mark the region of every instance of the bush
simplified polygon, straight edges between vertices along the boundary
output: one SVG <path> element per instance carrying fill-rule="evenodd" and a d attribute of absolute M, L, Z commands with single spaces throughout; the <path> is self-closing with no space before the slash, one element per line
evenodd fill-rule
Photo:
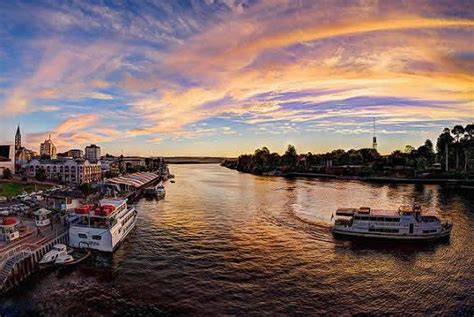
<path fill-rule="evenodd" d="M 12 173 L 10 169 L 8 168 L 6 168 L 3 172 L 3 178 L 6 179 L 11 179 L 12 177 Z"/>

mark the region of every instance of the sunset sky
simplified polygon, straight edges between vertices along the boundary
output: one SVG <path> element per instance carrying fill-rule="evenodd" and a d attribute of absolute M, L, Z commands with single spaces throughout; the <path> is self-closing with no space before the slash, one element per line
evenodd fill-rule
<path fill-rule="evenodd" d="M 380 153 L 387 153 L 410 144 L 418 146 L 428 138 L 435 139 L 443 127 L 472 122 L 474 115 L 474 1 L 231 1 L 158 1 L 94 1 L 0 1 L 0 142 L 13 143 L 16 126 L 20 122 L 25 145 L 35 151 L 50 132 L 59 152 L 93 143 L 103 146 L 103 153 L 151 155 L 212 155 L 235 156 L 265 145 L 273 151 L 282 152 L 288 143 L 294 144 L 299 152 L 319 153 L 338 148 L 371 147 L 372 121 L 376 117 Z"/>

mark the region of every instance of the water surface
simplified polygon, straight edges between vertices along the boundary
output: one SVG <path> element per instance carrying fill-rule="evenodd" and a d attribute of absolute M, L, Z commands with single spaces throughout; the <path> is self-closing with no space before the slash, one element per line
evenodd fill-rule
<path fill-rule="evenodd" d="M 160 201 L 142 199 L 135 204 L 140 213 L 137 227 L 113 256 L 101 255 L 72 269 L 40 272 L 20 287 L 0 300 L 0 314 L 13 315 L 29 314 L 36 315 L 108 315 L 235 315 L 258 316 L 293 315 L 347 315 L 360 313 L 379 314 L 405 314 L 472 315 L 474 311 L 474 271 L 473 254 L 474 201 L 466 194 L 433 185 L 385 185 L 348 181 L 278 178 L 243 174 L 214 165 L 171 165 L 172 172 L 176 175 L 176 183 L 166 183 L 167 194 L 165 199 Z M 335 240 L 329 231 L 331 214 L 339 206 L 372 206 L 392 208 L 416 202 L 428 209 L 435 209 L 455 222 L 450 242 L 424 245 L 356 242 Z"/>

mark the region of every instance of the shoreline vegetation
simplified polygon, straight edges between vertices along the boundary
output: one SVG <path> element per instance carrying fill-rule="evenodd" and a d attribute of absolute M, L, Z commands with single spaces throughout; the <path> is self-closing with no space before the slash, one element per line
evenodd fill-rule
<path fill-rule="evenodd" d="M 266 147 L 255 150 L 254 154 L 247 154 L 241 155 L 236 159 L 225 159 L 220 165 L 241 172 L 267 176 L 308 177 L 327 179 L 358 180 L 371 182 L 402 183 L 451 184 L 474 190 L 474 124 L 469 124 L 464 127 L 456 124 L 452 129 L 445 128 L 438 138 L 436 144 L 436 152 L 431 140 L 426 140 L 424 144 L 416 148 L 410 145 L 405 146 L 404 150 L 396 150 L 388 155 L 380 155 L 377 150 L 372 148 L 352 149 L 347 151 L 340 149 L 325 153 L 319 154 L 308 153 L 299 155 L 293 145 L 288 145 L 286 152 L 282 155 L 271 151 Z"/>

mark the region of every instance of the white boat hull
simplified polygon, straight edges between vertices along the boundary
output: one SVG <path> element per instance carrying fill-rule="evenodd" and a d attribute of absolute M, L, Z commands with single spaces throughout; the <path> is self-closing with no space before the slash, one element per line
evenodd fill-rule
<path fill-rule="evenodd" d="M 332 229 L 333 234 L 341 236 L 363 238 L 375 239 L 396 240 L 435 240 L 450 237 L 451 228 L 443 230 L 438 233 L 417 235 L 418 234 L 390 234 L 384 233 L 362 232 L 354 231 L 335 228 Z"/>
<path fill-rule="evenodd" d="M 137 215 L 135 208 L 132 208 L 128 211 L 134 215 L 123 224 L 120 223 L 121 218 L 113 228 L 107 229 L 95 228 L 80 226 L 76 226 L 72 225 L 69 230 L 69 242 L 71 247 L 93 249 L 104 252 L 113 252 L 126 237 L 136 225 Z M 129 213 L 128 213 L 122 218 L 126 218 Z"/>

